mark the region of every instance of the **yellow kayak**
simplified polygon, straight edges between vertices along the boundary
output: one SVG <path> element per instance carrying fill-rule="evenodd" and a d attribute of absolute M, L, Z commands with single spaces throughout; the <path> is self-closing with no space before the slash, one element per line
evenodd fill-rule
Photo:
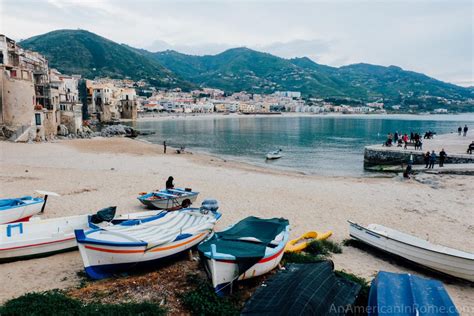
<path fill-rule="evenodd" d="M 288 242 L 285 248 L 285 252 L 299 252 L 305 249 L 309 244 L 310 243 L 315 240 L 324 240 L 328 238 L 332 235 L 332 231 L 328 231 L 324 233 L 319 233 L 315 231 L 309 231 L 311 232 L 307 232 L 298 238 L 292 240 Z"/>

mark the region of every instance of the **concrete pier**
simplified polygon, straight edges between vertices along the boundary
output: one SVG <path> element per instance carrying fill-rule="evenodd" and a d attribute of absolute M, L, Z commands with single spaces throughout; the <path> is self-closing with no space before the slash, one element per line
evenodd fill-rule
<path fill-rule="evenodd" d="M 474 139 L 474 132 L 465 137 L 452 133 L 453 134 L 435 135 L 433 139 L 422 139 L 422 150 L 416 150 L 410 146 L 407 148 L 394 146 L 388 147 L 381 145 L 373 145 L 365 147 L 364 158 L 364 167 L 369 170 L 392 171 L 390 166 L 394 166 L 398 167 L 407 164 L 412 156 L 414 164 L 424 164 L 424 154 L 428 151 L 434 150 L 438 156 L 443 147 L 448 156 L 445 161 L 445 165 L 454 164 L 474 164 L 474 154 L 468 154 L 467 149 L 469 145 Z"/>

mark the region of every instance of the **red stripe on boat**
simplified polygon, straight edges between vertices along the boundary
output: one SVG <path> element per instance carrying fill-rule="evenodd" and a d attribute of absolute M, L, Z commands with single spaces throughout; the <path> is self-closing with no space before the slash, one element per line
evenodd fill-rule
<path fill-rule="evenodd" d="M 29 216 L 19 219 L 16 220 L 11 222 L 6 223 L 4 224 L 16 223 L 21 222 L 25 222 L 29 221 L 29 219 L 34 215 L 29 215 Z"/>
<path fill-rule="evenodd" d="M 143 250 L 120 250 L 112 249 L 100 248 L 86 245 L 85 248 L 101 252 L 116 253 L 142 253 L 145 251 Z"/>
<path fill-rule="evenodd" d="M 257 264 L 262 263 L 264 263 L 272 260 L 279 256 L 284 250 L 284 246 L 279 252 L 271 256 L 266 258 L 262 258 L 261 260 L 257 262 Z M 232 263 L 234 264 L 238 261 L 234 260 L 216 259 L 216 261 L 221 262 L 228 263 Z"/>
<path fill-rule="evenodd" d="M 0 248 L 0 252 L 1 251 L 16 249 L 21 248 L 33 247 L 41 245 L 56 243 L 60 243 L 61 242 L 71 240 L 76 238 L 74 237 L 70 237 L 72 238 L 68 238 L 60 240 L 48 242 L 46 242 L 30 245 L 20 246 L 8 248 Z"/>

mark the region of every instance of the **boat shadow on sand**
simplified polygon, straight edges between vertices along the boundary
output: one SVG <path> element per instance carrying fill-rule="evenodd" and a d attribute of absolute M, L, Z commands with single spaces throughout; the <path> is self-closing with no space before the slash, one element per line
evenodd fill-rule
<path fill-rule="evenodd" d="M 454 277 L 435 270 L 430 269 L 426 267 L 406 259 L 390 253 L 384 251 L 376 248 L 354 239 L 346 239 L 343 243 L 344 246 L 351 247 L 361 250 L 379 259 L 389 263 L 397 267 L 411 270 L 416 273 L 424 276 L 428 278 L 436 279 L 446 284 L 458 285 L 467 286 L 474 288 L 474 282 Z"/>

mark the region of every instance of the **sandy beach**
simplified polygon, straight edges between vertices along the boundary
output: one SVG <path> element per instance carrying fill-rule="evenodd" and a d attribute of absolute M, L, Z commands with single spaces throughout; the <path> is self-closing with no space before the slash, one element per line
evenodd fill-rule
<path fill-rule="evenodd" d="M 107 206 L 116 205 L 120 214 L 144 210 L 136 199 L 138 192 L 162 188 L 168 176 L 173 175 L 177 186 L 190 187 L 200 192 L 197 205 L 206 197 L 218 199 L 223 216 L 218 224 L 217 230 L 250 215 L 265 217 L 284 217 L 290 220 L 292 237 L 309 230 L 334 230 L 333 240 L 340 241 L 349 238 L 347 219 L 363 224 L 377 223 L 397 229 L 440 244 L 470 252 L 474 252 L 474 182 L 472 176 L 436 175 L 425 174 L 410 180 L 404 180 L 400 177 L 389 178 L 321 177 L 265 169 L 204 155 L 190 154 L 181 155 L 171 154 L 163 155 L 161 147 L 125 138 L 96 138 L 89 140 L 69 140 L 38 144 L 0 143 L 0 197 L 11 197 L 31 194 L 37 189 L 57 192 L 62 196 L 49 199 L 44 218 L 90 213 Z M 75 251 L 39 259 L 0 264 L 0 273 L 2 281 L 1 302 L 28 292 L 77 286 L 79 282 L 77 274 L 83 267 L 79 253 Z M 371 279 L 379 270 L 415 273 L 430 277 L 434 276 L 353 247 L 343 247 L 343 253 L 332 256 L 337 268 Z M 461 281 L 442 278 L 447 289 L 458 308 L 474 309 L 474 287 Z"/>

